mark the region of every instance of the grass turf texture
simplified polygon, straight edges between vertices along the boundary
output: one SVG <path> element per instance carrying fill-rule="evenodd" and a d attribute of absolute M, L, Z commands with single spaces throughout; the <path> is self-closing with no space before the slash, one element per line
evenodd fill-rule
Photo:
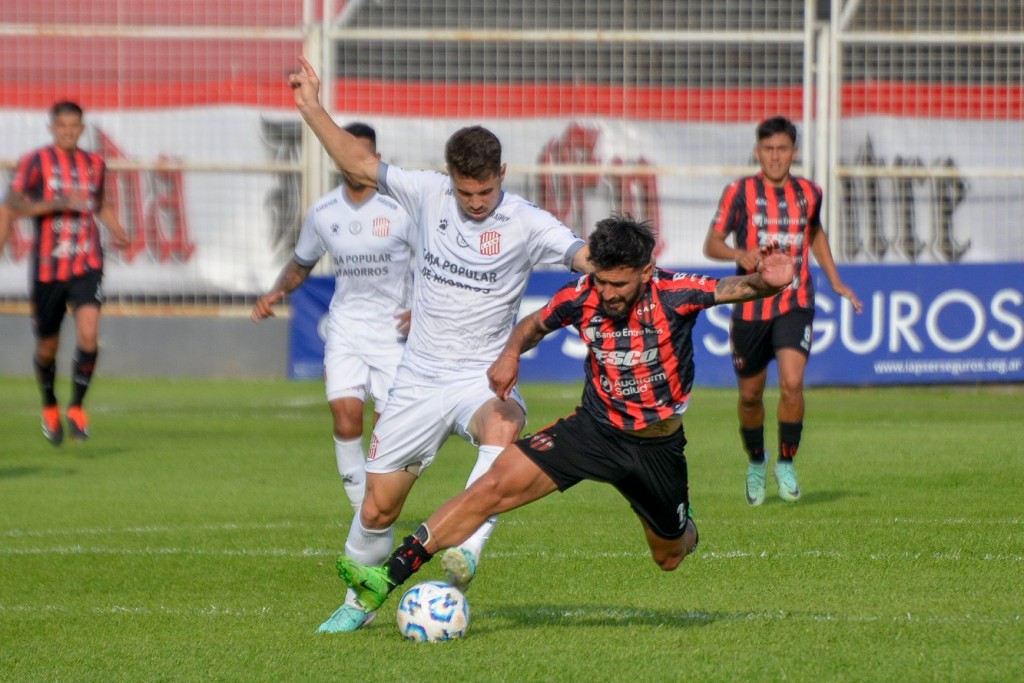
<path fill-rule="evenodd" d="M 341 601 L 343 586 L 333 569 L 352 515 L 335 468 L 328 412 L 318 383 L 206 381 L 134 381 L 100 378 L 90 395 L 93 439 L 54 448 L 39 435 L 36 389 L 31 380 L 5 378 L 0 387 L 0 681 L 292 680 L 609 681 L 613 680 L 1024 681 L 1024 539 L 1020 498 L 1024 475 L 1024 387 L 810 389 L 807 426 L 797 463 L 804 496 L 796 505 L 780 502 L 771 479 L 766 504 L 750 509 L 743 497 L 745 463 L 739 447 L 734 390 L 698 389 L 686 418 L 692 494 L 702 547 L 677 572 L 663 573 L 650 561 L 638 521 L 611 487 L 588 483 L 503 516 L 468 595 L 473 617 L 466 640 L 433 646 L 402 641 L 394 624 L 395 595 L 374 624 L 356 634 L 324 635 L 313 632 Z M 460 490 L 475 452 L 453 438 L 415 488 L 395 530 L 406 535 L 443 499 Z M 579 386 L 525 386 L 533 429 L 568 412 L 578 399 Z M 438 561 L 417 575 L 420 580 L 441 577 Z"/>

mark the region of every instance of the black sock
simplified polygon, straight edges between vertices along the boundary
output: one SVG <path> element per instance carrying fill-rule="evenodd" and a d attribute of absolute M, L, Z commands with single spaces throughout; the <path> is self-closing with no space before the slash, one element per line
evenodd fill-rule
<path fill-rule="evenodd" d="M 90 383 L 95 367 L 98 351 L 86 352 L 80 348 L 76 348 L 73 358 L 73 396 L 70 405 L 81 405 Z"/>
<path fill-rule="evenodd" d="M 779 457 L 783 460 L 792 460 L 796 454 L 800 444 L 802 429 L 803 425 L 802 422 L 783 422 L 779 421 Z"/>
<path fill-rule="evenodd" d="M 747 428 L 741 427 L 741 437 L 750 462 L 753 463 L 763 463 L 765 459 L 764 444 L 764 431 L 762 426 Z"/>
<path fill-rule="evenodd" d="M 52 363 L 48 366 L 41 366 L 38 359 L 34 357 L 33 363 L 37 380 L 42 396 L 44 406 L 51 406 L 58 403 L 54 390 L 56 371 L 56 363 Z"/>
<path fill-rule="evenodd" d="M 404 538 L 401 544 L 392 554 L 384 565 L 388 572 L 388 576 L 394 588 L 402 584 L 425 563 L 434 556 L 424 548 L 423 543 L 429 537 L 429 533 L 423 524 L 413 534 Z"/>

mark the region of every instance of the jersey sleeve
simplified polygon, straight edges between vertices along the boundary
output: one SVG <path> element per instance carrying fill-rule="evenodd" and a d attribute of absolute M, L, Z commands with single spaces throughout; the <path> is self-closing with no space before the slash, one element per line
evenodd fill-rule
<path fill-rule="evenodd" d="M 816 183 L 809 181 L 811 192 L 813 199 L 812 206 L 808 218 L 808 224 L 813 227 L 822 228 L 821 212 L 821 208 L 823 199 L 823 192 L 820 186 Z"/>
<path fill-rule="evenodd" d="M 575 280 L 571 281 L 560 288 L 540 311 L 542 325 L 549 330 L 553 330 L 571 325 L 578 325 L 582 318 L 582 302 L 588 297 L 590 275 L 585 275 Z"/>
<path fill-rule="evenodd" d="M 18 163 L 11 184 L 11 191 L 27 195 L 31 198 L 38 200 L 41 194 L 41 172 L 38 153 L 33 152 L 23 156 Z"/>
<path fill-rule="evenodd" d="M 446 182 L 446 176 L 434 171 L 410 171 L 381 162 L 378 167 L 378 188 L 381 193 L 394 199 L 410 216 L 413 222 L 418 225 L 421 221 L 423 199 L 432 191 L 440 191 L 441 186 Z"/>
<path fill-rule="evenodd" d="M 107 166 L 103 157 L 96 155 L 96 165 L 98 168 L 98 173 L 99 181 L 97 185 L 96 194 L 97 205 L 101 205 L 104 201 L 106 190 Z"/>
<path fill-rule="evenodd" d="M 315 210 L 311 209 L 307 212 L 295 246 L 294 260 L 302 266 L 312 266 L 316 264 L 326 251 L 326 246 L 316 228 Z"/>
<path fill-rule="evenodd" d="M 715 295 L 718 279 L 710 276 L 696 274 L 682 273 L 660 270 L 658 274 L 657 286 L 664 304 L 677 313 L 685 315 L 714 306 L 716 302 Z"/>
<path fill-rule="evenodd" d="M 744 208 L 743 194 L 741 190 L 742 186 L 741 181 L 735 181 L 726 187 L 721 196 L 716 213 L 711 223 L 711 227 L 716 233 L 728 234 L 736 231 L 746 218 Z"/>
<path fill-rule="evenodd" d="M 569 268 L 575 255 L 586 243 L 552 214 L 539 208 L 535 208 L 529 224 L 530 233 L 528 237 L 528 246 L 531 264 L 537 264 L 562 265 Z"/>

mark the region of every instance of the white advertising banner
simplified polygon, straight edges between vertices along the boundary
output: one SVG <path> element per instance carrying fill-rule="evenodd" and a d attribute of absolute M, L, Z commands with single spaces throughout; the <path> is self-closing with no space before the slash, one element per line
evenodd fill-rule
<path fill-rule="evenodd" d="M 108 161 L 151 166 L 166 161 L 200 165 L 199 170 L 121 170 L 107 186 L 134 241 L 128 253 L 108 253 L 105 284 L 108 293 L 169 296 L 252 294 L 266 290 L 290 255 L 302 211 L 297 174 L 254 170 L 258 165 L 300 159 L 300 120 L 294 113 L 235 107 L 119 112 L 87 112 L 88 129 L 81 146 L 104 153 Z M 505 187 L 551 210 L 580 234 L 611 211 L 624 211 L 653 220 L 660 234 L 659 263 L 677 267 L 706 265 L 701 246 L 721 191 L 732 178 L 700 173 L 663 173 L 548 175 L 515 172 L 544 162 L 649 169 L 751 164 L 753 124 L 564 119 L 453 120 L 359 117 L 377 128 L 385 161 L 410 168 L 441 168 L 444 140 L 458 127 L 479 123 L 492 129 L 503 142 L 505 160 L 511 168 Z M 1018 176 L 965 179 L 947 174 L 944 181 L 854 179 L 832 192 L 844 202 L 840 226 L 827 226 L 839 262 L 882 263 L 972 263 L 1024 261 L 1019 216 L 1024 215 L 1024 189 Z M 843 163 L 868 162 L 880 166 L 942 165 L 945 169 L 1019 169 L 1024 159 L 1022 122 L 920 120 L 875 116 L 843 121 Z M 13 159 L 50 142 L 45 113 L 1 111 L 0 158 Z M 0 297 L 25 295 L 31 227 L 23 220 L 18 224 L 0 260 Z M 232 163 L 250 170 L 231 170 Z"/>

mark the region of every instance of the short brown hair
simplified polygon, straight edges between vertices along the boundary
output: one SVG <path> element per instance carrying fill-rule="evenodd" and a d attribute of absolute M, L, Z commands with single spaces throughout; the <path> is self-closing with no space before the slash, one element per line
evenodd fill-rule
<path fill-rule="evenodd" d="M 445 147 L 445 160 L 451 171 L 466 177 L 482 181 L 501 174 L 501 144 L 496 135 L 482 126 L 469 126 L 456 131 L 448 140 Z"/>

